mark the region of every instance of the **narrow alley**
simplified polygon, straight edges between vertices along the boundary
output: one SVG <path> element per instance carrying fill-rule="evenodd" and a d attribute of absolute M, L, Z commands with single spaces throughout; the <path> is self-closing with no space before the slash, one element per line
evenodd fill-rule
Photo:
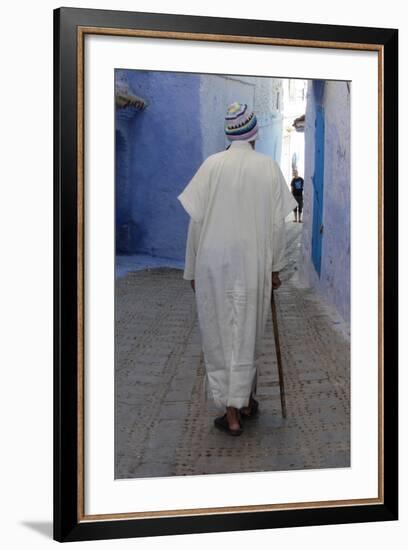
<path fill-rule="evenodd" d="M 213 424 L 213 418 L 221 413 L 205 395 L 204 368 L 194 296 L 189 283 L 182 279 L 182 270 L 170 268 L 156 268 L 128 273 L 116 280 L 115 393 L 115 479 L 163 476 L 348 467 L 350 463 L 349 369 L 350 365 L 349 339 L 341 320 L 323 304 L 313 290 L 299 286 L 297 273 L 302 224 L 289 221 L 287 225 L 289 261 L 281 276 L 283 284 L 276 294 L 287 403 L 287 419 L 282 419 L 276 359 L 270 314 L 266 328 L 264 353 L 259 360 L 258 398 L 260 405 L 259 417 L 246 421 L 242 436 L 234 438 L 217 430 Z"/>

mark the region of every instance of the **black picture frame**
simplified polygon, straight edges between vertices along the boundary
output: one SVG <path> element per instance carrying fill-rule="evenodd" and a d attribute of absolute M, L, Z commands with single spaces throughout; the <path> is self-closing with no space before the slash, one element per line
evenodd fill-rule
<path fill-rule="evenodd" d="M 54 10 L 54 473 L 54 539 L 61 542 L 69 541 L 195 533 L 396 520 L 398 516 L 398 240 L 398 29 L 393 29 L 180 15 L 66 8 Z M 322 44 L 375 45 L 381 53 L 383 70 L 379 96 L 382 100 L 382 139 L 380 145 L 383 178 L 382 273 L 381 281 L 383 305 L 382 328 L 382 350 L 384 366 L 382 382 L 382 472 L 383 492 L 377 502 L 325 506 L 312 503 L 304 508 L 237 512 L 112 519 L 87 519 L 83 514 L 80 492 L 84 481 L 79 475 L 78 428 L 83 420 L 79 417 L 78 402 L 82 380 L 77 367 L 80 360 L 83 328 L 78 317 L 78 305 L 84 291 L 78 283 L 78 270 L 81 266 L 81 221 L 78 206 L 81 202 L 81 191 L 78 185 L 78 167 L 84 164 L 78 149 L 82 129 L 78 125 L 78 104 L 81 100 L 78 84 L 78 33 L 80 28 L 114 29 L 119 35 L 124 29 L 161 32 L 243 37 L 293 41 L 316 47 Z"/>

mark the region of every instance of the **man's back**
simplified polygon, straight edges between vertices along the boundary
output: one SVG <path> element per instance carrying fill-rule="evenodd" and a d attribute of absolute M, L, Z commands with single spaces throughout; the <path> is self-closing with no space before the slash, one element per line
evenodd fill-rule
<path fill-rule="evenodd" d="M 257 271 L 263 262 L 271 263 L 271 248 L 272 226 L 275 211 L 273 207 L 275 184 L 271 168 L 272 163 L 270 158 L 253 150 L 249 143 L 234 143 L 227 151 L 215 155 L 208 160 L 210 165 L 208 180 L 208 196 L 198 252 L 198 264 L 202 269 L 223 270 L 229 273 L 232 278 L 255 284 L 258 277 Z"/>
<path fill-rule="evenodd" d="M 256 117 L 244 104 L 234 103 L 228 108 L 225 127 L 226 136 L 232 142 L 228 150 L 210 156 L 200 167 L 178 198 L 190 217 L 186 251 L 186 267 L 183 277 L 195 281 L 194 286 L 208 381 L 215 402 L 226 407 L 236 408 L 247 405 L 256 371 L 254 361 L 259 354 L 270 301 L 272 268 L 283 266 L 284 244 L 284 218 L 292 210 L 294 199 L 275 160 L 252 149 L 258 129 Z"/>
<path fill-rule="evenodd" d="M 208 189 L 205 198 L 206 205 L 202 225 L 199 253 L 200 259 L 213 267 L 227 269 L 227 263 L 231 271 L 238 268 L 237 263 L 247 280 L 252 282 L 259 277 L 258 269 L 270 269 L 272 263 L 274 226 L 284 220 L 280 207 L 282 189 L 291 196 L 278 165 L 271 157 L 254 151 L 249 143 L 235 141 L 227 151 L 213 155 L 207 159 L 208 165 L 206 175 Z"/>

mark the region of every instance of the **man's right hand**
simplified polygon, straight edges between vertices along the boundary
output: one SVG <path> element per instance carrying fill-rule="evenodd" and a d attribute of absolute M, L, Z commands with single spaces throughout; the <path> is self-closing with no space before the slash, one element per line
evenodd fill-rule
<path fill-rule="evenodd" d="M 279 277 L 279 272 L 272 272 L 272 289 L 274 290 L 280 287 L 281 285 L 281 281 Z"/>

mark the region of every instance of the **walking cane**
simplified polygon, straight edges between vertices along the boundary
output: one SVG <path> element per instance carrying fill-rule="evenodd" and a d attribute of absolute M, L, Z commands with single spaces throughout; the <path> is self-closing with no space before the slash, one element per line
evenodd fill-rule
<path fill-rule="evenodd" d="M 286 419 L 286 405 L 284 383 L 282 364 L 280 345 L 279 337 L 277 316 L 275 299 L 274 295 L 274 291 L 272 288 L 271 296 L 271 300 L 272 320 L 276 352 L 278 369 L 281 402 L 282 416 Z"/>

